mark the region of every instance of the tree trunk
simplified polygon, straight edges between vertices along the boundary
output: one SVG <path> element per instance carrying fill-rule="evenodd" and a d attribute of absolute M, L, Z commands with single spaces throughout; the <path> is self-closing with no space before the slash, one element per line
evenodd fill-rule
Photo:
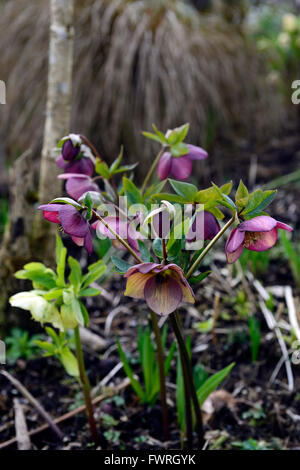
<path fill-rule="evenodd" d="M 40 212 L 36 210 L 37 202 L 41 204 L 49 201 L 61 193 L 61 185 L 57 177 L 59 172 L 55 161 L 56 157 L 55 148 L 60 138 L 69 133 L 71 102 L 71 88 L 72 80 L 74 0 L 51 0 L 51 16 L 47 104 L 43 146 L 39 174 L 31 151 L 27 152 L 17 159 L 10 172 L 10 199 L 9 222 L 6 228 L 0 252 L 0 280 L 1 284 L 0 303 L 0 337 L 11 324 L 21 324 L 26 317 L 15 310 L 13 314 L 7 304 L 9 296 L 21 289 L 25 290 L 29 287 L 21 281 L 15 279 L 13 274 L 26 263 L 34 259 L 50 264 L 54 261 L 54 247 L 55 239 L 53 230 L 55 226 L 44 222 Z M 39 189 L 37 194 L 38 181 L 39 179 Z M 39 51 L 32 51 L 33 55 Z"/>
<path fill-rule="evenodd" d="M 57 178 L 59 171 L 55 161 L 58 156 L 55 149 L 59 140 L 70 131 L 71 98 L 72 78 L 73 48 L 74 31 L 73 27 L 74 5 L 74 0 L 51 0 L 51 15 L 50 38 L 47 103 L 43 145 L 40 170 L 39 189 L 38 199 L 40 204 L 44 204 L 61 195 L 61 183 Z M 37 213 L 35 220 L 34 236 L 44 248 L 46 258 L 51 260 L 54 252 L 53 248 L 54 240 L 54 227 L 42 219 L 41 213 Z"/>

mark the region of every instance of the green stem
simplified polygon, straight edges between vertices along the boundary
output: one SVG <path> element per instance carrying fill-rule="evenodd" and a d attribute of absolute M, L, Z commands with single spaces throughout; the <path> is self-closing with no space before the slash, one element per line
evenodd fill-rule
<path fill-rule="evenodd" d="M 142 259 L 141 259 L 123 238 L 112 229 L 98 213 L 94 210 L 92 210 L 92 211 L 95 216 L 116 238 L 131 254 L 138 262 L 139 263 L 143 263 Z"/>
<path fill-rule="evenodd" d="M 193 273 L 206 255 L 225 232 L 233 223 L 235 220 L 236 216 L 234 215 L 224 226 L 210 242 L 195 261 L 189 269 L 185 277 L 186 277 L 187 280 Z"/>
<path fill-rule="evenodd" d="M 160 394 L 162 410 L 164 437 L 166 442 L 169 438 L 168 412 L 167 406 L 166 393 L 166 381 L 164 363 L 164 355 L 161 334 L 158 324 L 157 317 L 151 310 L 150 312 L 153 329 L 157 346 L 157 352 L 159 369 L 160 387 Z"/>
<path fill-rule="evenodd" d="M 193 420 L 192 415 L 191 398 L 191 394 L 188 376 L 187 372 L 186 365 L 182 351 L 179 347 L 181 365 L 182 367 L 182 371 L 184 383 L 185 403 L 185 410 L 186 426 L 187 448 L 191 450 L 193 447 Z"/>
<path fill-rule="evenodd" d="M 174 312 L 170 317 L 171 322 L 179 347 L 185 365 L 187 377 L 188 382 L 196 418 L 196 428 L 198 437 L 199 445 L 202 449 L 204 442 L 204 436 L 202 419 L 202 415 L 193 378 L 192 366 L 181 331 L 180 326 L 180 320 L 178 312 Z"/>
<path fill-rule="evenodd" d="M 146 176 L 141 189 L 141 194 L 143 195 L 147 186 L 148 183 L 162 155 L 166 149 L 166 148 L 167 147 L 163 146 L 153 162 L 152 166 L 151 167 Z"/>
<path fill-rule="evenodd" d="M 76 353 L 79 370 L 81 383 L 82 385 L 86 407 L 86 409 L 90 430 L 93 441 L 97 444 L 99 441 L 99 437 L 93 411 L 93 406 L 91 398 L 90 390 L 91 390 L 89 381 L 88 377 L 86 373 L 83 354 L 81 341 L 80 337 L 79 326 L 77 326 L 74 330 L 75 335 Z"/>

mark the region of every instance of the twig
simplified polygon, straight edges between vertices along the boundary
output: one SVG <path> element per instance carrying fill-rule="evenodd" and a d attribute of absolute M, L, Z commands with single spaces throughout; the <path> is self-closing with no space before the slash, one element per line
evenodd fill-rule
<path fill-rule="evenodd" d="M 126 387 L 130 385 L 130 381 L 127 377 L 122 383 L 114 388 L 110 393 L 108 392 L 104 394 L 99 396 L 92 400 L 93 405 L 99 404 L 106 399 L 111 397 L 115 395 L 126 388 Z M 63 415 L 58 418 L 54 419 L 53 423 L 57 424 L 61 423 L 76 416 L 78 414 L 84 412 L 86 408 L 85 405 L 83 405 Z M 28 432 L 29 436 L 35 435 L 48 429 L 51 426 L 47 423 L 35 429 Z M 0 444 L 0 450 L 8 447 L 13 444 L 17 442 L 16 437 L 9 440 Z"/>
<path fill-rule="evenodd" d="M 288 313 L 291 326 L 293 329 L 298 341 L 300 341 L 300 329 L 297 318 L 295 304 L 291 287 L 286 285 L 285 290 L 285 297 L 288 309 Z"/>
<path fill-rule="evenodd" d="M 23 407 L 20 402 L 16 397 L 14 400 L 15 418 L 15 422 L 16 438 L 18 446 L 18 450 L 30 450 L 31 448 L 31 443 L 29 435 L 28 436 L 28 431 Z"/>
<path fill-rule="evenodd" d="M 63 438 L 63 434 L 57 426 L 51 417 L 40 404 L 22 384 L 8 372 L 0 369 L 0 373 L 10 381 L 17 389 L 32 405 L 45 420 L 52 429 L 57 435 L 61 439 Z"/>

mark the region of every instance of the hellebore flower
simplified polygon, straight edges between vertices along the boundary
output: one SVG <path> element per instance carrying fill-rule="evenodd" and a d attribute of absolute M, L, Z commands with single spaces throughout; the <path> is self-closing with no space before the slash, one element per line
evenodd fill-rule
<path fill-rule="evenodd" d="M 47 204 L 39 207 L 38 209 L 43 211 L 43 215 L 45 219 L 51 222 L 60 224 L 66 234 L 70 235 L 75 244 L 79 246 L 84 246 L 90 255 L 92 251 L 92 242 L 90 226 L 87 220 L 85 219 L 84 214 L 73 206 L 68 204 Z"/>
<path fill-rule="evenodd" d="M 237 228 L 233 229 L 227 241 L 225 249 L 228 263 L 234 263 L 240 256 L 244 248 L 254 251 L 264 251 L 273 247 L 277 241 L 278 229 L 293 231 L 292 227 L 286 224 L 276 221 L 273 217 L 263 215 L 255 217 L 240 224 Z"/>
<path fill-rule="evenodd" d="M 140 254 L 138 242 L 138 239 L 142 239 L 141 235 L 129 221 L 122 220 L 118 217 L 108 216 L 103 219 L 116 233 L 126 240 L 130 247 L 138 254 Z M 126 250 L 123 244 L 119 242 L 111 232 L 107 228 L 101 221 L 97 221 L 91 225 L 101 235 L 113 240 L 113 244 L 117 249 Z"/>
<path fill-rule="evenodd" d="M 124 276 L 128 279 L 124 295 L 139 299 L 145 299 L 148 306 L 151 310 L 160 315 L 168 315 L 176 310 L 181 301 L 186 301 L 190 303 L 195 303 L 194 293 L 184 276 L 182 269 L 175 264 L 164 265 L 148 262 L 150 263 L 142 263 L 131 267 Z"/>
<path fill-rule="evenodd" d="M 93 181 L 91 177 L 85 174 L 70 173 L 66 173 L 58 176 L 59 179 L 63 179 L 67 180 L 66 186 L 66 190 L 69 196 L 77 201 L 80 197 L 80 196 L 89 191 L 99 192 L 99 188 L 97 184 Z"/>
<path fill-rule="evenodd" d="M 191 175 L 192 169 L 192 162 L 195 160 L 202 160 L 208 157 L 207 152 L 203 149 L 199 147 L 192 145 L 188 144 L 189 151 L 187 154 L 180 157 L 173 157 L 170 152 L 164 152 L 160 159 L 158 166 L 158 176 L 161 181 L 171 176 L 177 180 L 185 180 Z"/>
<path fill-rule="evenodd" d="M 71 173 L 84 174 L 92 176 L 94 169 L 94 159 L 93 155 L 88 147 L 82 143 L 80 136 L 74 134 L 70 134 L 70 138 L 65 141 L 62 148 L 62 152 L 60 156 L 56 160 L 57 165 L 67 173 Z"/>
<path fill-rule="evenodd" d="M 207 240 L 212 240 L 215 236 L 220 230 L 220 226 L 217 220 L 213 214 L 207 211 L 201 211 L 196 214 L 195 219 L 192 224 L 186 237 L 186 242 L 194 242 L 200 240 L 206 241 Z"/>

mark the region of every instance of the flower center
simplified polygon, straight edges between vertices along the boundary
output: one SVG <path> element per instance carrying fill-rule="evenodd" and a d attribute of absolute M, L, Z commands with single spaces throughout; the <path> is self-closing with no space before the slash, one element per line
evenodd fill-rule
<path fill-rule="evenodd" d="M 244 247 L 247 248 L 257 242 L 261 237 L 260 233 L 258 232 L 250 232 L 250 231 L 245 233 L 245 238 L 243 244 Z"/>

